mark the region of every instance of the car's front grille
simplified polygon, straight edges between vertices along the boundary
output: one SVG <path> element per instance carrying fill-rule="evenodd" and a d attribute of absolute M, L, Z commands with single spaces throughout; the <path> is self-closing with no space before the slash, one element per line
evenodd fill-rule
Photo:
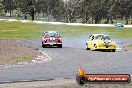
<path fill-rule="evenodd" d="M 49 40 L 46 42 L 58 42 L 55 40 Z"/>
<path fill-rule="evenodd" d="M 105 42 L 105 46 L 107 49 L 110 45 L 110 43 L 109 42 Z"/>

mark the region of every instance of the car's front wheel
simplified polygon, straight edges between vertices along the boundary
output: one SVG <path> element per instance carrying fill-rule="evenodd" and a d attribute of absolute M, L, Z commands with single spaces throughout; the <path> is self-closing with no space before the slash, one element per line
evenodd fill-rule
<path fill-rule="evenodd" d="M 45 48 L 46 48 L 46 45 L 43 44 L 42 47 Z"/>
<path fill-rule="evenodd" d="M 88 43 L 86 43 L 86 50 L 90 50 L 90 48 L 88 48 Z"/>

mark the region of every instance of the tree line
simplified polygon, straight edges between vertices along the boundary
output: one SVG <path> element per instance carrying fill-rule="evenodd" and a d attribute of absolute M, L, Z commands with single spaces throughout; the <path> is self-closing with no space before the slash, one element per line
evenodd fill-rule
<path fill-rule="evenodd" d="M 3 14 L 10 13 L 10 16 L 14 15 L 12 13 L 15 9 L 18 17 L 22 15 L 21 14 L 25 15 L 25 19 L 27 18 L 26 15 L 29 14 L 33 19 L 34 21 L 34 15 L 44 14 L 43 15 L 43 17 L 47 17 L 52 16 L 55 21 L 68 22 L 72 23 L 73 22 L 77 22 L 78 20 L 83 23 L 95 23 L 97 24 L 101 22 L 101 20 L 105 20 L 104 24 L 105 23 L 113 23 L 113 19 L 121 19 L 126 21 L 126 24 L 128 24 L 128 20 L 132 17 L 132 0 L 0 0 L 0 13 L 5 13 Z"/>

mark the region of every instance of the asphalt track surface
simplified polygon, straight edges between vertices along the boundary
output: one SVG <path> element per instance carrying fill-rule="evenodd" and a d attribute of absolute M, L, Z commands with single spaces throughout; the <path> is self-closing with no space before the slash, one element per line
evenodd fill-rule
<path fill-rule="evenodd" d="M 120 49 L 115 52 L 107 52 L 95 51 L 91 51 L 85 50 L 85 43 L 87 39 L 87 38 L 63 38 L 63 48 L 42 48 L 41 46 L 40 40 L 41 39 L 27 39 L 19 40 L 19 42 L 28 47 L 32 47 L 32 48 L 36 47 L 39 50 L 47 54 L 51 59 L 50 61 L 45 62 L 37 64 L 17 65 L 9 65 L 1 66 L 0 69 L 0 83 L 7 82 L 27 81 L 40 80 L 45 80 L 64 79 L 68 79 L 75 78 L 76 72 L 77 74 L 77 69 L 80 65 L 85 69 L 87 73 L 97 73 L 102 74 L 100 73 L 106 74 L 110 73 L 115 74 L 119 73 L 122 74 L 132 74 L 132 51 L 122 51 L 124 50 Z M 124 43 L 131 43 L 132 41 L 132 39 L 113 39 L 119 44 L 117 45 L 121 48 L 121 44 Z"/>

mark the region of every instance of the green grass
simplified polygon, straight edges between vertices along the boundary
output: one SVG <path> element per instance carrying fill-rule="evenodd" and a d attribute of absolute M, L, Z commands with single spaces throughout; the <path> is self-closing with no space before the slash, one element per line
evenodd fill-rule
<path fill-rule="evenodd" d="M 12 64 L 9 62 L 16 63 L 20 62 L 21 63 L 32 60 L 32 57 L 28 56 L 24 56 L 20 55 L 21 56 L 17 55 L 19 56 L 14 56 L 12 55 L 7 61 L 8 64 Z"/>
<path fill-rule="evenodd" d="M 130 45 L 127 45 L 127 47 L 132 48 L 132 44 L 128 44 Z"/>
<path fill-rule="evenodd" d="M 113 37 L 130 38 L 132 37 L 132 29 L 130 28 L 124 28 L 108 27 L 94 27 L 80 26 L 76 26 L 60 25 L 44 24 L 27 23 L 15 22 L 0 22 L 0 38 L 40 38 L 41 34 L 43 33 L 41 32 L 52 30 L 57 31 L 61 33 L 62 37 L 74 37 L 87 36 L 94 33 L 101 33 L 108 34 Z"/>
<path fill-rule="evenodd" d="M 127 22 L 124 20 L 119 19 L 117 20 L 113 20 L 113 24 L 120 23 L 125 24 Z M 132 19 L 129 19 L 128 21 L 128 25 L 131 25 L 132 25 L 131 23 L 132 21 Z M 106 20 L 103 19 L 101 22 L 103 24 Z M 109 25 L 111 22 L 112 21 L 109 21 Z"/>

